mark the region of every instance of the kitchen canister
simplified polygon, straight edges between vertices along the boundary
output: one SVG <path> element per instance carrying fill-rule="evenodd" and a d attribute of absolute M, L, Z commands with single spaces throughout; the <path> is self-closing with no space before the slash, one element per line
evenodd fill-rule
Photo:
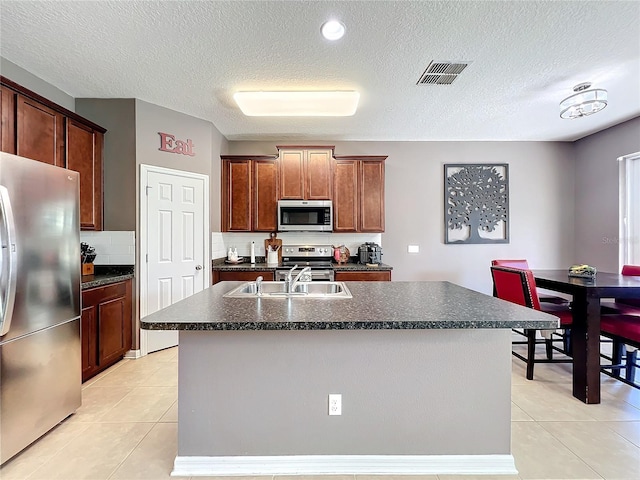
<path fill-rule="evenodd" d="M 270 266 L 277 266 L 279 262 L 277 250 L 270 250 L 268 251 L 267 252 L 267 265 Z"/>

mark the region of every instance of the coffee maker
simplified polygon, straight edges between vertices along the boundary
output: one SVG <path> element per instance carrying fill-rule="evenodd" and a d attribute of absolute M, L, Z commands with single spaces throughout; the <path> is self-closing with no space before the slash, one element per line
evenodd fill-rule
<path fill-rule="evenodd" d="M 377 264 L 381 263 L 381 259 L 382 253 L 380 246 L 374 242 L 367 242 L 359 246 L 358 253 L 359 259 L 359 263 L 364 264 Z"/>

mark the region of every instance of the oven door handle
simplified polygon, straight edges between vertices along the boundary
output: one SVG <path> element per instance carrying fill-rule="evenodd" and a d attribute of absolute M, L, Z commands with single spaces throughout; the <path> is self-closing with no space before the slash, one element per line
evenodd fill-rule
<path fill-rule="evenodd" d="M 332 281 L 334 277 L 334 271 L 331 269 L 320 269 L 312 270 L 306 273 L 313 278 L 318 278 L 318 280 L 323 280 Z M 289 270 L 276 270 L 276 280 L 281 281 L 285 279 L 287 274 Z"/>
<path fill-rule="evenodd" d="M 312 270 L 309 272 L 312 277 L 315 276 L 330 276 L 333 272 L 333 270 Z"/>

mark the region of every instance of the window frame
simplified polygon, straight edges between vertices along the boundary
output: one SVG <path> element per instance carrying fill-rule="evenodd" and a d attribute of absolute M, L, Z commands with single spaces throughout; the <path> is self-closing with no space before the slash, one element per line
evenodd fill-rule
<path fill-rule="evenodd" d="M 619 166 L 619 268 L 626 264 L 640 265 L 640 151 L 617 158 Z"/>

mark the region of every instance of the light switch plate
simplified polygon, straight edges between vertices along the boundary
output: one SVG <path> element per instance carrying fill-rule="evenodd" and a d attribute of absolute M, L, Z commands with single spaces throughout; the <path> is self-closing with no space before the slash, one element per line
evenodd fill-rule
<path fill-rule="evenodd" d="M 408 245 L 408 253 L 419 253 L 419 245 Z"/>

